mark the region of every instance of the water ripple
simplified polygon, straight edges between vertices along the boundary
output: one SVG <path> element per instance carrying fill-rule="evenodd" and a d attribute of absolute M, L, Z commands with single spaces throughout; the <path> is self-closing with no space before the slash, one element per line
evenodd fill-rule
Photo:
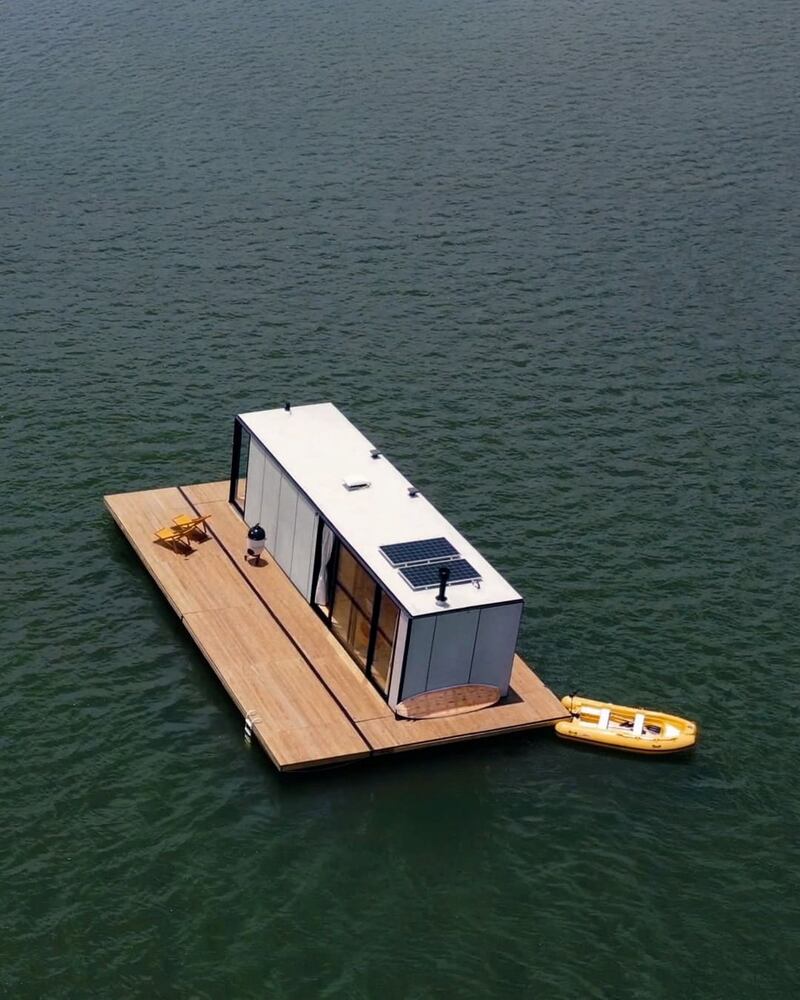
<path fill-rule="evenodd" d="M 168 2 L 10 5 L 0 40 L 0 156 L 4 166 L 0 312 L 3 674 L 0 993 L 18 998 L 105 996 L 402 998 L 535 996 L 616 998 L 794 996 L 800 984 L 790 960 L 800 930 L 790 877 L 797 864 L 790 674 L 800 657 L 795 468 L 800 444 L 797 159 L 800 19 L 786 2 L 429 2 Z M 232 414 L 284 401 L 335 400 L 526 596 L 521 648 L 554 688 L 651 703 L 699 717 L 704 741 L 693 760 L 642 761 L 576 750 L 543 733 L 287 780 L 242 741 L 240 716 L 99 504 L 102 493 L 226 477 Z"/>

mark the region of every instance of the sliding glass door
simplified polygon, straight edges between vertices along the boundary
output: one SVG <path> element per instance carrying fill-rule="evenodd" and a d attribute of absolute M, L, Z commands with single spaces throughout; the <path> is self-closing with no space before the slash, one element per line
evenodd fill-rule
<path fill-rule="evenodd" d="M 385 695 L 388 690 L 390 671 L 399 615 L 399 608 L 389 595 L 383 591 L 379 591 L 379 608 L 372 660 L 370 666 L 371 676 L 373 680 Z"/>
<path fill-rule="evenodd" d="M 340 544 L 331 618 L 331 628 L 362 669 L 367 669 L 371 629 L 376 587 L 372 578 L 360 565 L 345 546 Z"/>
<path fill-rule="evenodd" d="M 380 587 L 372 576 L 358 561 L 350 550 L 324 525 L 320 535 L 318 554 L 318 571 L 315 595 L 316 606 L 339 640 L 359 666 L 383 693 L 387 692 L 393 651 L 399 615 L 399 607 Z"/>

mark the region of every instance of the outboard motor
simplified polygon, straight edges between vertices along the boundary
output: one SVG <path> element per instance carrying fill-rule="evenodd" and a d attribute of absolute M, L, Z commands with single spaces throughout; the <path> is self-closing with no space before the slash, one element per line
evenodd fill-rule
<path fill-rule="evenodd" d="M 245 557 L 245 561 L 254 560 L 255 565 L 260 564 L 260 557 L 265 547 L 266 532 L 258 522 L 254 526 L 249 529 L 247 537 L 247 545 Z"/>

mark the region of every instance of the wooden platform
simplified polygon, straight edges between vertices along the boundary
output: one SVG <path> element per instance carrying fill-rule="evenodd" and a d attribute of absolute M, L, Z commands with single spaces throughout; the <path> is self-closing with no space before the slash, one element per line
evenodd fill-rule
<path fill-rule="evenodd" d="M 515 660 L 509 695 L 491 708 L 453 717 L 410 721 L 398 718 L 271 557 L 256 567 L 244 561 L 246 525 L 228 501 L 228 483 L 224 482 L 105 496 L 107 508 L 239 708 L 272 761 L 281 770 L 301 769 L 386 753 L 548 725 L 567 717 L 563 706 L 518 656 Z M 186 556 L 154 541 L 153 532 L 180 514 L 211 514 L 208 538 L 192 540 L 193 551 Z"/>

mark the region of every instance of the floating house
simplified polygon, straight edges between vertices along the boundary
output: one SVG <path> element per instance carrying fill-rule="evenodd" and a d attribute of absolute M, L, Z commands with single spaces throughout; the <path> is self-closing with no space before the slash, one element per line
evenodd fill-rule
<path fill-rule="evenodd" d="M 230 498 L 249 526 L 260 524 L 266 533 L 267 550 L 393 708 L 409 698 L 428 691 L 469 684 L 492 685 L 507 695 L 523 607 L 522 597 L 351 422 L 331 402 L 242 414 L 235 419 Z"/>
<path fill-rule="evenodd" d="M 279 769 L 291 770 L 548 725 L 567 717 L 561 704 L 516 652 L 524 599 L 393 464 L 330 402 L 240 414 L 234 421 L 230 479 L 226 481 L 106 495 L 106 506 L 245 718 L 245 732 L 259 741 Z M 253 536 L 265 539 L 265 559 L 247 557 Z"/>

